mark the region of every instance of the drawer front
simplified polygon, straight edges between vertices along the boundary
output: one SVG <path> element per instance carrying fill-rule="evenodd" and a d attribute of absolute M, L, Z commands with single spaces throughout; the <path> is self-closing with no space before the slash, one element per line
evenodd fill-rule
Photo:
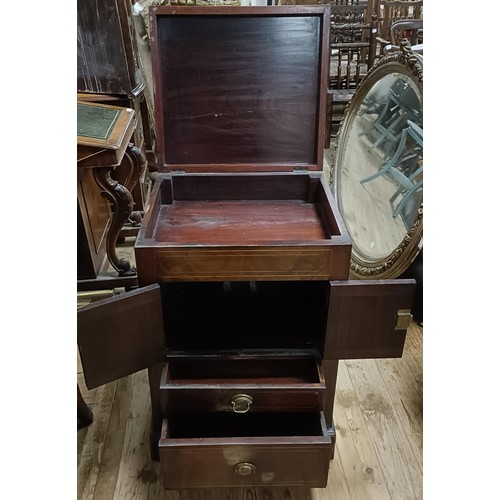
<path fill-rule="evenodd" d="M 332 254 L 334 250 L 330 248 L 292 247 L 280 246 L 280 247 L 236 249 L 225 249 L 217 248 L 208 250 L 204 249 L 163 250 L 155 252 L 156 270 L 156 276 L 159 281 L 179 280 L 186 281 L 242 281 L 251 280 L 255 281 L 270 280 L 329 280 L 332 273 Z"/>
<path fill-rule="evenodd" d="M 174 412 L 209 411 L 243 413 L 258 411 L 319 411 L 323 409 L 326 390 L 324 377 L 320 366 L 312 359 L 247 359 L 209 360 L 198 359 L 194 360 L 171 360 L 163 370 L 160 388 L 164 415 L 168 415 Z"/>
<path fill-rule="evenodd" d="M 276 428 L 276 421 L 266 425 L 266 419 L 276 420 L 276 414 L 260 414 L 257 424 L 266 435 L 262 436 L 252 424 L 241 426 L 241 430 L 245 430 L 245 435 L 240 437 L 234 436 L 238 431 L 237 427 L 233 428 L 224 418 L 221 422 L 224 437 L 217 436 L 213 437 L 204 429 L 202 416 L 191 424 L 188 419 L 182 425 L 191 427 L 191 433 L 176 432 L 171 426 L 177 425 L 171 419 L 164 421 L 159 448 L 161 472 L 164 487 L 168 489 L 177 489 L 202 487 L 287 486 L 325 487 L 327 482 L 332 443 L 327 434 L 323 413 L 306 414 L 309 418 L 296 418 L 287 413 L 283 420 L 282 429 L 286 435 L 269 435 L 269 427 Z M 293 419 L 296 425 L 302 426 L 300 431 L 292 430 L 291 421 L 285 422 L 286 418 Z M 196 430 L 201 428 L 200 437 L 196 437 Z M 221 414 L 234 418 L 231 414 Z"/>

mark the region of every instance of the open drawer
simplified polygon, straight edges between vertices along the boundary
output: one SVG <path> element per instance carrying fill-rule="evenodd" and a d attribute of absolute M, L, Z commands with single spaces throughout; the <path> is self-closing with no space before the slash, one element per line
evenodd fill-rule
<path fill-rule="evenodd" d="M 248 413 L 242 416 L 227 412 L 217 413 L 172 415 L 168 420 L 164 420 L 159 448 L 161 471 L 164 487 L 168 489 L 192 488 L 196 487 L 288 486 L 326 487 L 332 443 L 327 433 L 323 412 L 275 413 Z"/>
<path fill-rule="evenodd" d="M 164 368 L 160 385 L 164 414 L 182 411 L 229 411 L 237 413 L 246 413 L 250 411 L 322 410 L 326 389 L 323 373 L 316 360 L 307 358 L 287 359 L 259 358 L 250 358 L 178 359 L 169 361 Z"/>
<path fill-rule="evenodd" d="M 136 263 L 142 284 L 158 281 L 210 281 L 323 280 L 344 278 L 348 270 L 351 245 L 326 181 L 319 173 L 289 173 L 215 174 L 159 175 L 152 192 L 149 206 L 135 244 Z"/>

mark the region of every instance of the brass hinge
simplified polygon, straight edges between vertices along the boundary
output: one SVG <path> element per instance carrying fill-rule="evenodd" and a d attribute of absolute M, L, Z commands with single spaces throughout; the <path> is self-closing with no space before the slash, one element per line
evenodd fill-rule
<path fill-rule="evenodd" d="M 411 311 L 410 309 L 399 309 L 397 312 L 397 319 L 396 323 L 395 330 L 407 330 L 410 325 L 412 320 L 412 316 Z"/>

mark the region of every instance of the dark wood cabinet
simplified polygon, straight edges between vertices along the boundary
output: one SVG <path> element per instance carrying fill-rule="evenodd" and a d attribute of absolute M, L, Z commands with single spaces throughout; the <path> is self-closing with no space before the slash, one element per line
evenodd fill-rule
<path fill-rule="evenodd" d="M 248 294 L 233 290 L 224 290 L 225 283 L 211 283 L 229 296 L 223 310 L 230 302 L 236 310 L 254 314 L 261 323 L 253 336 L 249 336 L 242 316 L 234 329 L 230 309 L 227 314 L 200 307 L 207 299 L 206 288 L 195 283 L 198 297 L 189 292 L 189 305 L 179 310 L 179 303 L 163 292 L 171 283 L 155 284 L 81 308 L 78 312 L 78 342 L 87 385 L 92 388 L 145 368 L 150 368 L 151 392 L 153 415 L 152 439 L 153 455 L 159 454 L 164 485 L 169 488 L 267 485 L 325 487 L 327 482 L 328 466 L 334 445 L 333 400 L 338 359 L 400 356 L 406 333 L 404 326 L 398 324 L 400 312 L 410 308 L 413 295 L 414 280 L 394 280 L 385 284 L 389 291 L 378 282 L 363 281 L 363 296 L 359 292 L 359 281 L 344 281 L 341 286 L 350 295 L 363 298 L 361 304 L 338 311 L 337 282 L 317 282 L 321 293 L 312 318 L 308 309 L 299 309 L 296 303 L 284 308 L 281 296 L 265 294 L 266 285 L 284 290 L 287 282 L 263 282 L 265 306 L 248 303 Z M 267 314 L 273 308 L 276 324 L 267 324 Z M 178 288 L 170 293 L 184 301 L 182 290 Z M 291 325 L 300 317 L 306 317 L 305 325 L 300 322 L 290 331 Z M 372 308 L 369 304 L 380 299 L 380 307 Z M 304 468 L 304 459 L 311 454 L 308 466 Z M 277 330 L 278 323 L 283 323 L 283 333 Z M 258 283 L 251 293 L 259 295 Z M 185 322 L 187 316 L 195 319 Z M 199 464 L 193 472 L 193 463 Z"/>
<path fill-rule="evenodd" d="M 338 359 L 401 356 L 415 284 L 413 280 L 349 281 L 351 242 L 322 173 L 328 69 L 329 8 L 301 7 L 187 8 L 151 7 L 151 18 L 156 99 L 158 135 L 163 137 L 158 175 L 135 247 L 140 289 L 78 310 L 78 338 L 85 377 L 91 387 L 148 367 L 152 409 L 151 453 L 160 459 L 164 488 L 177 489 L 228 486 L 326 486 L 335 437 L 333 409 Z"/>
<path fill-rule="evenodd" d="M 98 94 L 111 94 L 132 96 L 139 93 L 143 84 L 141 73 L 138 69 L 134 48 L 135 42 L 131 25 L 131 3 L 123 0 L 78 0 L 77 5 L 77 87 L 79 92 L 92 92 Z"/>

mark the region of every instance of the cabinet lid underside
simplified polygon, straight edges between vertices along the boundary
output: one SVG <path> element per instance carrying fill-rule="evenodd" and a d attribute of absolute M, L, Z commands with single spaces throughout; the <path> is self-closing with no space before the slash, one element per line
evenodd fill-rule
<path fill-rule="evenodd" d="M 329 11 L 327 7 L 241 7 L 180 8 L 153 7 L 151 19 L 152 33 L 152 54 L 157 122 L 159 169 L 166 172 L 174 170 L 207 172 L 242 171 L 287 171 L 297 168 L 322 170 L 326 111 Z"/>

